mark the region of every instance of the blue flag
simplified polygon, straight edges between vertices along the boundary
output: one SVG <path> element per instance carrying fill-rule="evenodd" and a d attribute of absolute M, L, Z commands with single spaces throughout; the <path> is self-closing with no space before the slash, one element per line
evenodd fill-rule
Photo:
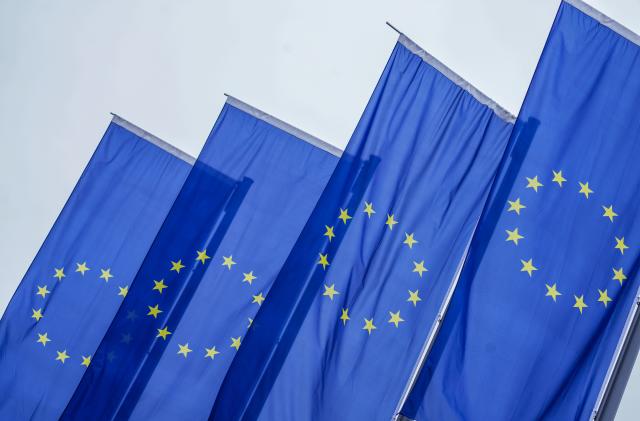
<path fill-rule="evenodd" d="M 405 37 L 401 36 L 350 142 L 301 235 L 283 267 L 226 376 L 210 417 L 217 420 L 244 419 L 363 420 L 391 418 L 470 238 L 512 128 L 507 113 Z"/>
<path fill-rule="evenodd" d="M 219 386 L 229 365 L 239 348 L 255 314 L 268 296 L 269 288 L 308 218 L 338 160 L 330 146 L 230 97 L 224 107 L 201 153 L 137 273 L 132 279 L 128 294 L 103 339 L 64 414 L 62 419 L 90 419 L 96 417 L 110 419 L 203 419 L 209 414 Z"/>
<path fill-rule="evenodd" d="M 115 116 L 71 195 L 11 300 L 0 322 L 0 418 L 8 420 L 41 419 L 55 419 L 60 415 L 86 369 L 94 352 L 122 301 L 130 284 L 189 171 L 193 159 Z"/>
<path fill-rule="evenodd" d="M 512 137 L 472 245 L 449 311 L 403 414 L 421 420 L 465 419 L 480 420 L 525 419 L 590 419 L 626 321 L 638 291 L 637 273 L 640 253 L 640 227 L 636 222 L 639 210 L 640 173 L 637 168 L 640 157 L 640 39 L 579 1 L 562 2 L 513 132 L 518 135 Z"/>

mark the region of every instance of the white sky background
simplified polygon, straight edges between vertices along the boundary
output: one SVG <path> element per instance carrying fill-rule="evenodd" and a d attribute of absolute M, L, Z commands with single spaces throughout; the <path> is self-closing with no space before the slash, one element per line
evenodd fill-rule
<path fill-rule="evenodd" d="M 227 0 L 209 1 L 129 0 L 93 1 L 0 0 L 0 262 L 0 308 L 2 312 L 68 197 L 114 112 L 196 157 L 229 93 L 336 146 L 345 147 L 398 36 L 384 24 L 387 20 L 512 113 L 517 114 L 559 4 L 559 0 L 430 0 L 426 1 L 330 0 L 310 2 L 295 0 L 249 1 Z M 636 0 L 587 0 L 593 6 L 636 32 L 640 32 L 640 2 Z M 636 367 L 617 416 L 621 420 L 639 419 L 640 403 L 631 398 L 640 395 L 640 367 Z"/>

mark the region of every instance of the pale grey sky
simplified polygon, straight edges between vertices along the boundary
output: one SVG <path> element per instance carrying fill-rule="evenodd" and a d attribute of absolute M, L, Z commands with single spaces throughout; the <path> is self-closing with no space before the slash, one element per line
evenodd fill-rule
<path fill-rule="evenodd" d="M 514 114 L 518 112 L 560 0 L 452 0 L 398 1 L 366 0 L 306 2 L 295 0 L 250 1 L 224 0 L 211 1 L 127 0 L 96 1 L 0 0 L 0 143 L 0 254 L 2 258 L 2 280 L 0 284 L 0 311 L 4 309 L 72 189 L 108 123 L 111 110 L 191 154 L 196 156 L 225 100 L 225 91 L 337 146 L 345 146 L 398 36 L 384 24 L 387 19 L 420 45 Z M 640 33 L 640 2 L 636 0 L 588 0 L 589 4 L 635 31 Z M 640 395 L 640 368 L 636 367 L 617 416 L 621 421 L 638 419 L 640 404 L 631 397 Z"/>

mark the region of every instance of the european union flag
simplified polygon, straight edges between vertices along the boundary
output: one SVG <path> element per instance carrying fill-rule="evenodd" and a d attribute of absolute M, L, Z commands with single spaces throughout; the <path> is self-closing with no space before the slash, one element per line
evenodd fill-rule
<path fill-rule="evenodd" d="M 510 115 L 405 37 L 401 36 L 352 138 L 315 209 L 282 269 L 230 368 L 211 415 L 212 419 L 300 419 L 307 420 L 390 419 L 468 244 L 512 128 Z"/>
<path fill-rule="evenodd" d="M 123 299 L 130 284 L 189 171 L 194 159 L 118 117 L 114 117 L 71 195 L 15 293 L 0 322 L 0 419 L 55 419 L 60 415 L 90 362 L 93 354 Z"/>
<path fill-rule="evenodd" d="M 137 273 L 132 277 L 128 294 L 105 335 L 62 418 L 67 419 L 203 419 L 210 412 L 219 386 L 229 365 L 239 348 L 255 314 L 268 297 L 269 288 L 308 218 L 337 162 L 336 149 L 231 97 L 224 107 L 201 153 Z"/>
<path fill-rule="evenodd" d="M 636 223 L 639 210 L 640 175 L 637 164 L 640 157 L 640 38 L 576 0 L 562 2 L 517 122 L 504 162 L 501 166 L 442 329 L 403 414 L 421 420 L 466 419 L 474 420 L 589 419 L 598 415 L 595 410 L 627 316 L 639 291 L 637 275 L 640 252 L 640 226 Z M 533 121 L 537 131 L 525 129 Z"/>

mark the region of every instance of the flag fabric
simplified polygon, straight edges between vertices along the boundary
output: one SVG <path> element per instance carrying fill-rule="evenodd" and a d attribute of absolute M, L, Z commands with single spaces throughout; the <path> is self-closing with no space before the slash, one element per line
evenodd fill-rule
<path fill-rule="evenodd" d="M 519 116 L 514 133 L 532 121 L 537 129 L 510 140 L 505 161 L 501 165 L 445 320 L 414 389 L 402 413 L 409 418 L 423 420 L 462 419 L 477 420 L 590 419 L 629 312 L 637 296 L 640 241 L 639 210 L 640 175 L 637 164 L 640 157 L 640 38 L 576 0 L 562 2 Z"/>
<path fill-rule="evenodd" d="M 129 283 L 134 276 L 188 173 L 193 159 L 118 117 L 114 117 L 71 195 L 12 298 L 0 322 L 0 406 L 0 419 L 56 419 L 65 407 L 110 322 L 126 294 Z"/>
<path fill-rule="evenodd" d="M 308 218 L 338 160 L 335 149 L 300 131 L 231 97 L 224 107 L 201 153 L 136 275 L 132 279 L 128 294 L 110 326 L 63 415 L 62 419 L 204 419 L 210 413 L 218 388 L 231 361 L 238 350 L 255 314 L 268 296 L 269 288 Z"/>
<path fill-rule="evenodd" d="M 258 314 L 230 368 L 216 400 L 210 419 L 302 419 L 325 420 L 348 419 L 390 419 L 470 238 L 512 128 L 507 113 L 405 37 L 401 36 L 341 160 Z"/>

